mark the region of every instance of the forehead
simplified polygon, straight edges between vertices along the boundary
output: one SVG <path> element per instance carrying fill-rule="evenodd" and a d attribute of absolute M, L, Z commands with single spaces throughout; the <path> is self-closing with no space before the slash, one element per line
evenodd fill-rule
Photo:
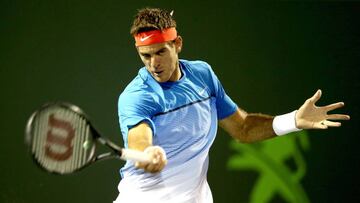
<path fill-rule="evenodd" d="M 155 53 L 162 49 L 168 49 L 170 48 L 169 43 L 165 42 L 163 43 L 159 43 L 150 45 L 142 46 L 137 47 L 138 52 L 144 54 L 150 54 Z"/>

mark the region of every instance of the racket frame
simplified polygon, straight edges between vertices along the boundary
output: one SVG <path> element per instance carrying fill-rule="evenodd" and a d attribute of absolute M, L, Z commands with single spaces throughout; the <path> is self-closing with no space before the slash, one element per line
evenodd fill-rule
<path fill-rule="evenodd" d="M 39 167 L 43 170 L 49 173 L 64 175 L 65 174 L 70 174 L 81 170 L 91 164 L 97 161 L 113 158 L 117 158 L 121 159 L 122 153 L 122 148 L 117 145 L 106 138 L 101 136 L 100 134 L 93 125 L 90 121 L 89 117 L 82 109 L 75 105 L 65 102 L 57 101 L 55 102 L 49 102 L 45 104 L 34 112 L 31 115 L 27 122 L 25 130 L 25 142 L 28 147 L 29 153 L 36 164 Z M 33 133 L 33 123 L 35 119 L 39 114 L 42 110 L 54 106 L 58 106 L 72 111 L 80 116 L 84 118 L 90 129 L 92 137 L 91 146 L 89 158 L 84 165 L 71 172 L 67 172 L 63 173 L 54 171 L 50 171 L 45 168 L 41 164 L 38 159 L 36 159 L 32 151 Z M 112 152 L 105 153 L 95 156 L 97 146 L 98 142 L 106 146 L 112 150 Z"/>

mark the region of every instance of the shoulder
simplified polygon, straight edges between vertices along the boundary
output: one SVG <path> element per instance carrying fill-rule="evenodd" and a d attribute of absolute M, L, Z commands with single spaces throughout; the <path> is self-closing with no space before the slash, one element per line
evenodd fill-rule
<path fill-rule="evenodd" d="M 188 60 L 180 59 L 180 63 L 184 65 L 187 68 L 193 71 L 207 71 L 211 69 L 211 67 L 207 62 L 199 60 L 190 61 Z"/>
<path fill-rule="evenodd" d="M 180 62 L 183 66 L 183 68 L 191 74 L 191 75 L 199 77 L 199 76 L 207 78 L 211 78 L 211 76 L 213 73 L 211 66 L 206 62 L 204 61 L 199 60 L 191 61 L 181 59 Z"/>
<path fill-rule="evenodd" d="M 119 110 L 130 107 L 139 107 L 137 108 L 152 106 L 153 108 L 155 104 L 157 99 L 155 98 L 156 94 L 154 94 L 153 90 L 140 75 L 137 75 L 127 86 L 120 95 L 118 100 L 118 104 Z"/>
<path fill-rule="evenodd" d="M 151 92 L 151 88 L 142 80 L 140 76 L 138 76 L 132 81 L 131 81 L 120 95 L 119 98 L 119 103 L 121 102 L 126 103 L 131 102 L 139 102 L 145 100 L 145 99 L 148 100 L 150 99 L 152 94 Z"/>

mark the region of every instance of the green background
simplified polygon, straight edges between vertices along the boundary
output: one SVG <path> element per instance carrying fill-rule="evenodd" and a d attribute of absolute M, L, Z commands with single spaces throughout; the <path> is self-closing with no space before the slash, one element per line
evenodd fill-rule
<path fill-rule="evenodd" d="M 147 6 L 155 6 L 174 10 L 179 32 L 185 42 L 180 58 L 199 59 L 209 62 L 222 82 L 227 92 L 239 106 L 250 112 L 261 112 L 274 115 L 288 112 L 297 108 L 320 87 L 323 91 L 323 97 L 319 102 L 319 106 L 343 100 L 347 105 L 340 112 L 350 113 L 352 121 L 344 122 L 341 128 L 324 131 L 308 131 L 311 149 L 303 152 L 307 165 L 307 174 L 301 182 L 311 202 L 360 202 L 359 165 L 359 80 L 360 34 L 359 30 L 360 2 L 330 2 L 290 1 L 243 3 L 239 1 L 107 1 L 42 1 L 38 0 L 28 1 L 2 0 L 0 4 L 0 108 L 1 112 L 0 183 L 0 202 L 110 202 L 117 197 L 117 185 L 120 179 L 118 172 L 123 163 L 116 160 L 96 164 L 76 174 L 67 176 L 57 176 L 44 173 L 33 164 L 24 144 L 24 126 L 31 113 L 45 102 L 59 100 L 71 102 L 80 106 L 91 116 L 92 121 L 101 132 L 115 142 L 122 145 L 117 116 L 117 99 L 119 94 L 136 74 L 142 64 L 135 51 L 133 38 L 129 35 L 129 28 L 137 9 Z M 227 169 L 227 161 L 234 152 L 229 147 L 230 137 L 220 130 L 210 153 L 210 165 L 208 177 L 215 202 L 248 202 L 249 193 L 257 174 L 250 171 L 235 171 Z M 283 202 L 280 198 L 272 202 Z"/>

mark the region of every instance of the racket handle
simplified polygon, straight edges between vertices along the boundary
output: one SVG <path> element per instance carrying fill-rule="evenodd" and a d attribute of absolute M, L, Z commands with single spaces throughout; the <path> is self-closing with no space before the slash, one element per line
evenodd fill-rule
<path fill-rule="evenodd" d="M 145 153 L 137 150 L 127 149 L 122 149 L 122 154 L 120 158 L 124 160 L 138 161 L 141 162 L 151 162 L 150 157 Z"/>

